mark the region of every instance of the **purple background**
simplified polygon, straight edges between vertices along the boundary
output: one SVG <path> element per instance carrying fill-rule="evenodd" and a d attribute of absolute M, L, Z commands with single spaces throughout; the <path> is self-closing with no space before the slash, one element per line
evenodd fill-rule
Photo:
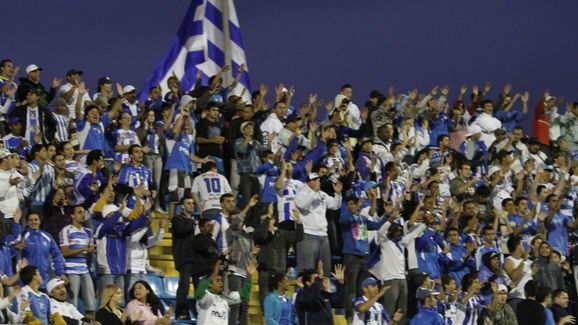
<path fill-rule="evenodd" d="M 416 87 L 425 92 L 438 83 L 451 85 L 450 101 L 454 100 L 458 86 L 463 83 L 483 85 L 487 80 L 494 84 L 490 97 L 495 99 L 506 82 L 514 84 L 513 92 L 531 91 L 530 112 L 545 88 L 550 88 L 553 95 L 574 99 L 578 67 L 578 29 L 575 24 L 578 2 L 570 0 L 550 1 L 473 1 L 299 0 L 288 1 L 244 0 L 236 2 L 253 88 L 260 83 L 268 83 L 272 94 L 274 85 L 280 82 L 297 87 L 297 101 L 305 100 L 308 93 L 315 92 L 326 98 L 333 98 L 341 84 L 350 83 L 354 88 L 354 101 L 362 105 L 371 89 L 380 89 L 383 93 L 391 85 L 401 92 Z M 42 79 L 46 85 L 56 75 L 63 77 L 67 69 L 73 67 L 84 70 L 88 87 L 94 92 L 98 77 L 106 75 L 123 84 L 130 83 L 141 86 L 160 60 L 170 44 L 188 5 L 188 1 L 141 0 L 137 1 L 24 1 L 3 2 L 2 17 L 4 31 L 0 47 L 0 56 L 12 59 L 23 68 L 32 62 L 44 67 Z"/>

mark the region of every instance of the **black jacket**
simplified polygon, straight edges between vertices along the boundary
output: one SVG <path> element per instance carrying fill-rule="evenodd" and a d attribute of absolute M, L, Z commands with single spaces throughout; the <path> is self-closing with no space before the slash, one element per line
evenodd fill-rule
<path fill-rule="evenodd" d="M 345 300 L 344 284 L 337 283 L 337 291 L 334 293 L 330 293 L 324 290 L 323 285 L 323 281 L 321 278 L 317 278 L 313 284 L 309 287 L 304 288 L 297 293 L 296 306 L 299 322 L 302 325 L 318 325 L 323 324 L 332 325 L 333 321 L 332 308 L 343 308 Z"/>
<path fill-rule="evenodd" d="M 55 96 L 56 92 L 56 88 L 52 88 L 47 92 L 44 86 L 40 82 L 36 84 L 27 78 L 19 78 L 20 84 L 17 90 L 16 97 L 18 102 L 21 102 L 26 99 L 27 94 L 29 90 L 36 89 L 40 90 L 42 94 L 39 100 L 39 106 L 47 106 L 52 101 Z"/>
<path fill-rule="evenodd" d="M 516 309 L 516 315 L 518 324 L 531 325 L 541 325 L 545 324 L 546 320 L 546 316 L 545 311 L 543 306 L 535 300 L 530 299 L 526 299 L 519 303 Z"/>
<path fill-rule="evenodd" d="M 175 267 L 178 271 L 185 263 L 193 263 L 195 258 L 193 248 L 193 241 L 196 224 L 195 219 L 186 217 L 182 215 L 177 215 L 172 220 L 172 225 L 171 229 L 172 235 L 172 248 Z"/>
<path fill-rule="evenodd" d="M 194 261 L 192 269 L 192 274 L 195 276 L 207 276 L 211 274 L 218 259 L 220 254 L 219 253 L 216 241 L 213 239 L 211 234 L 203 234 L 201 233 L 194 236 L 193 240 L 193 244 L 192 248 L 194 252 Z"/>
<path fill-rule="evenodd" d="M 264 271 L 272 273 L 276 273 L 285 274 L 287 270 L 287 250 L 289 246 L 303 240 L 304 234 L 303 225 L 300 223 L 295 225 L 295 231 L 290 231 L 279 229 L 274 233 L 269 232 L 269 217 L 260 222 L 255 228 L 254 236 L 255 244 L 261 247 L 258 257 L 259 267 L 259 271 Z"/>
<path fill-rule="evenodd" d="M 43 136 L 43 141 L 46 143 L 51 142 L 55 139 L 56 126 L 56 122 L 51 112 L 46 107 L 42 106 L 38 106 L 39 114 L 39 122 L 40 132 Z M 22 124 L 22 129 L 24 133 L 27 128 L 27 114 L 28 108 L 23 106 L 15 108 L 10 117 L 17 117 L 21 120 Z"/>

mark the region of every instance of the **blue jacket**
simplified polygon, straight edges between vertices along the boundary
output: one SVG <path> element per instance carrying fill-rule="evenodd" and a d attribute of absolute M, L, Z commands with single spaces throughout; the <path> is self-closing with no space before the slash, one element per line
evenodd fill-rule
<path fill-rule="evenodd" d="M 369 253 L 368 230 L 379 230 L 386 220 L 385 218 L 379 222 L 372 221 L 363 216 L 355 216 L 351 211 L 347 210 L 346 212 L 341 214 L 339 221 L 342 226 L 343 236 L 343 253 L 360 256 L 367 256 Z"/>
<path fill-rule="evenodd" d="M 50 278 L 48 272 L 52 261 L 56 275 L 60 276 L 65 274 L 64 264 L 64 260 L 58 245 L 57 244 L 50 234 L 42 230 L 35 230 L 28 228 L 23 235 L 23 240 L 26 245 L 22 252 L 22 257 L 27 258 L 29 266 L 30 265 L 36 266 L 39 270 L 43 279 L 43 288 Z M 51 255 L 51 259 L 47 257 Z"/>
<path fill-rule="evenodd" d="M 475 262 L 473 255 L 468 256 L 465 260 L 464 257 L 467 252 L 467 250 L 464 245 L 454 245 L 450 244 L 450 251 L 445 258 L 440 260 L 447 274 L 455 277 L 456 283 L 460 283 L 463 276 L 467 274 L 476 269 Z"/>
<path fill-rule="evenodd" d="M 293 179 L 300 180 L 298 181 L 306 182 L 307 178 L 307 174 L 306 167 L 307 162 L 311 160 L 314 166 L 318 165 L 327 151 L 326 143 L 320 140 L 319 140 L 316 147 L 312 150 L 305 156 L 303 160 L 298 161 L 294 163 Z M 289 144 L 285 152 L 283 159 L 291 162 L 291 157 L 293 153 L 298 147 L 298 138 L 294 137 Z"/>
<path fill-rule="evenodd" d="M 264 301 L 264 312 L 265 320 L 267 325 L 279 325 L 279 321 L 281 320 L 282 308 L 282 302 L 279 297 L 279 293 L 276 290 L 267 295 Z M 292 307 L 292 324 L 298 324 L 298 319 L 297 319 L 294 307 Z M 292 298 L 286 297 L 290 303 Z"/>
<path fill-rule="evenodd" d="M 419 272 L 424 272 L 429 274 L 431 279 L 441 279 L 441 274 L 439 259 L 441 254 L 438 253 L 438 249 L 443 240 L 441 233 L 439 231 L 434 234 L 433 229 L 429 228 L 421 235 L 423 236 L 417 238 L 415 247 L 418 260 L 418 266 Z"/>
<path fill-rule="evenodd" d="M 105 274 L 121 275 L 126 273 L 126 261 L 127 239 L 131 233 L 145 226 L 145 222 L 147 218 L 145 214 L 142 214 L 137 218 L 129 222 L 117 222 L 121 216 L 121 212 L 116 212 L 107 218 L 96 228 L 94 236 L 97 240 L 98 258 L 98 274 Z"/>
<path fill-rule="evenodd" d="M 424 307 L 420 307 L 419 311 L 410 321 L 409 325 L 420 325 L 424 324 L 433 325 L 445 325 L 443 317 L 438 313 L 436 309 L 428 308 Z"/>

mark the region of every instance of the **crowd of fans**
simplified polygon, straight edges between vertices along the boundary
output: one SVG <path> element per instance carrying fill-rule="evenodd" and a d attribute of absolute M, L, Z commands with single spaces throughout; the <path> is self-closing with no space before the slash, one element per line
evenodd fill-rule
<path fill-rule="evenodd" d="M 296 90 L 279 85 L 274 92 L 274 101 L 268 102 L 268 86 L 261 85 L 248 102 L 233 93 L 245 66 L 240 66 L 231 85 L 222 85 L 227 66 L 205 84 L 200 72 L 193 90 L 184 91 L 175 75 L 166 84 L 142 90 L 150 95 L 145 102 L 138 101 L 135 86 L 114 84 L 109 77 L 101 77 L 92 93 L 82 79 L 83 71 L 71 68 L 66 74 L 66 83 L 55 77 L 48 89 L 40 81 L 41 67 L 31 63 L 22 74 L 11 60 L 0 60 L 0 272 L 1 278 L 0 323 L 56 324 L 115 323 L 167 324 L 189 319 L 192 314 L 188 296 L 191 280 L 195 290 L 197 324 L 247 324 L 252 274 L 258 274 L 259 300 L 266 324 L 333 324 L 332 308 L 342 308 L 351 324 L 573 324 L 576 311 L 577 208 L 578 188 L 578 102 L 565 102 L 547 92 L 535 100 L 533 136 L 527 135 L 519 123 L 528 118 L 529 92 L 514 94 L 509 84 L 491 101 L 492 84 L 460 88 L 453 104 L 447 85 L 422 94 L 416 89 L 404 93 L 372 91 L 364 105 L 355 105 L 351 85 L 343 85 L 333 100 L 326 103 L 313 94 L 305 104 L 291 102 Z M 161 301 L 147 280 L 147 274 L 160 272 L 149 265 L 148 249 L 160 243 L 169 224 L 175 268 L 180 274 L 174 311 Z M 290 278 L 295 280 L 295 295 L 289 298 Z"/>

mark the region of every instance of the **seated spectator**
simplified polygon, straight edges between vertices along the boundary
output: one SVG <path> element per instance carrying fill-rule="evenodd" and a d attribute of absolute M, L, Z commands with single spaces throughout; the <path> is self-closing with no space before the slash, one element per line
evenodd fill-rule
<path fill-rule="evenodd" d="M 20 313 L 24 310 L 24 315 L 19 317 L 20 321 L 18 322 L 30 323 L 39 322 L 45 324 L 66 324 L 61 314 L 57 311 L 53 313 L 51 307 L 49 296 L 39 290 L 45 281 L 42 276 L 38 268 L 32 265 L 28 265 L 22 269 L 20 273 L 22 282 L 25 285 L 16 299 L 13 311 L 17 311 Z M 26 308 L 22 308 L 27 305 L 29 306 Z"/>
<path fill-rule="evenodd" d="M 378 282 L 375 278 L 369 277 L 364 280 L 361 284 L 362 296 L 355 299 L 353 303 L 354 311 L 352 325 L 361 325 L 368 322 L 372 322 L 376 324 L 391 324 L 399 322 L 403 316 L 399 310 L 394 314 L 392 320 L 383 307 L 378 301 L 390 288 L 389 286 L 385 286 L 379 289 Z"/>
<path fill-rule="evenodd" d="M 484 324 L 508 324 L 517 325 L 517 319 L 515 314 L 512 309 L 506 302 L 508 295 L 508 289 L 504 284 L 499 284 L 496 291 L 493 294 L 492 300 L 487 307 L 481 313 L 480 317 L 480 321 Z"/>
<path fill-rule="evenodd" d="M 114 325 L 124 325 L 127 321 L 130 322 L 140 319 L 142 315 L 140 311 L 129 315 L 128 309 L 123 309 L 121 308 L 123 297 L 121 286 L 114 285 L 107 285 L 103 290 L 100 296 L 100 307 L 95 316 L 95 321 L 103 325 L 107 324 Z"/>
<path fill-rule="evenodd" d="M 94 312 L 88 312 L 88 315 L 92 316 L 90 319 L 78 311 L 78 309 L 74 305 L 66 301 L 67 299 L 67 292 L 64 281 L 59 278 L 53 278 L 46 284 L 46 290 L 50 298 L 50 306 L 51 314 L 59 313 L 67 324 L 73 323 L 74 324 L 90 324 L 94 316 Z"/>
<path fill-rule="evenodd" d="M 141 314 L 138 319 L 131 319 L 132 322 L 136 322 L 146 325 L 171 324 L 171 311 L 167 310 L 164 315 L 160 312 L 161 303 L 151 287 L 146 281 L 139 280 L 134 283 L 130 290 L 129 296 L 131 300 L 127 305 L 126 309 L 129 315 Z"/>
<path fill-rule="evenodd" d="M 418 298 L 421 304 L 419 311 L 411 320 L 409 324 L 412 325 L 424 324 L 441 325 L 446 324 L 442 316 L 438 313 L 437 308 L 439 292 L 434 292 L 431 290 L 427 289 L 419 292 Z"/>

